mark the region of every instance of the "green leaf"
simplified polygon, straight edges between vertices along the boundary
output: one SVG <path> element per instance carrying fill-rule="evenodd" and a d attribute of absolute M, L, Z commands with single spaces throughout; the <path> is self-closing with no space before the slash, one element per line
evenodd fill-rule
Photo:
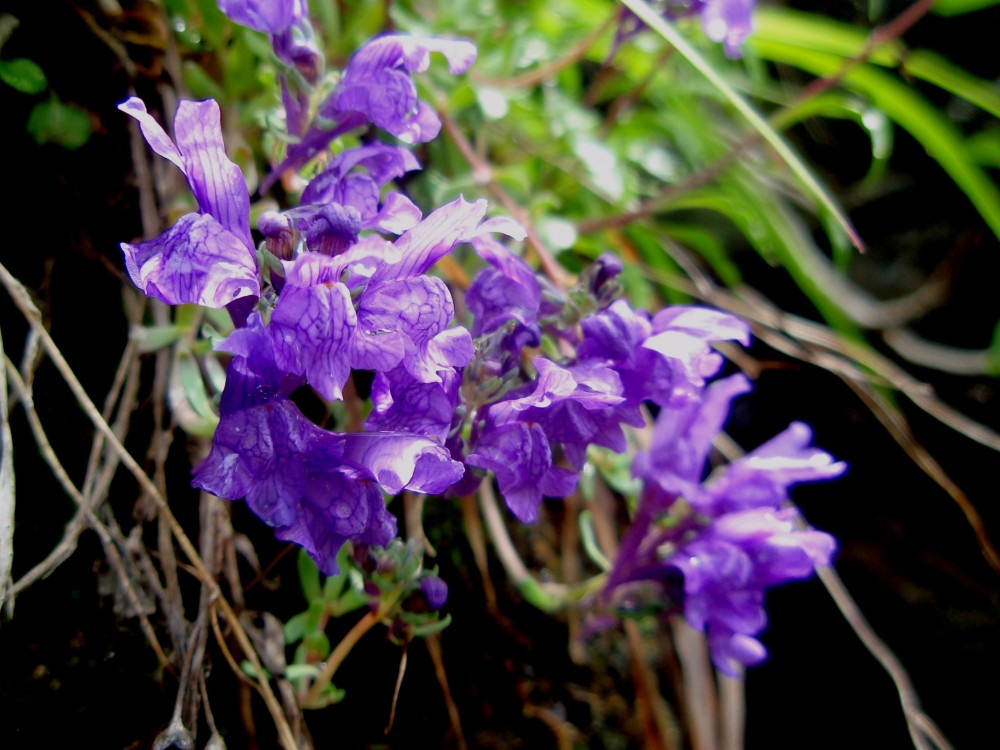
<path fill-rule="evenodd" d="M 197 0 L 197 4 L 201 17 L 200 27 L 203 35 L 207 42 L 214 48 L 220 47 L 224 38 L 226 24 L 228 20 L 218 7 L 217 0 Z"/>
<path fill-rule="evenodd" d="M 1000 169 L 1000 129 L 984 130 L 969 137 L 966 143 L 970 155 L 980 166 Z"/>
<path fill-rule="evenodd" d="M 307 708 L 313 709 L 317 709 L 338 703 L 343 700 L 346 695 L 346 691 L 337 687 L 332 684 L 328 684 L 321 693 Z"/>
<path fill-rule="evenodd" d="M 592 445 L 588 448 L 587 455 L 589 460 L 600 473 L 609 486 L 621 495 L 637 497 L 641 488 L 641 481 L 632 476 L 632 456 L 628 453 L 617 453 L 607 449 Z"/>
<path fill-rule="evenodd" d="M 829 91 L 822 94 L 805 99 L 780 112 L 773 120 L 776 126 L 784 130 L 796 123 L 812 117 L 819 117 L 851 120 L 864 130 L 870 139 L 872 162 L 864 181 L 871 183 L 883 175 L 888 164 L 894 142 L 892 121 L 882 111 L 867 104 L 856 96 L 840 91 Z"/>
<path fill-rule="evenodd" d="M 175 325 L 164 325 L 162 326 L 137 326 L 132 329 L 130 336 L 141 353 L 150 353 L 168 347 L 177 341 L 184 332 L 182 327 Z"/>
<path fill-rule="evenodd" d="M 310 623 L 310 612 L 302 612 L 289 619 L 284 625 L 283 631 L 286 645 L 291 644 L 303 639 Z"/>
<path fill-rule="evenodd" d="M 54 143 L 70 150 L 75 150 L 86 143 L 93 131 L 90 118 L 86 111 L 74 105 L 62 103 L 54 97 L 48 101 L 38 104 L 32 110 L 27 121 L 27 129 L 38 144 Z"/>
<path fill-rule="evenodd" d="M 518 589 L 520 593 L 527 602 L 542 611 L 547 612 L 553 612 L 557 611 L 563 607 L 565 603 L 561 598 L 550 593 L 543 588 L 542 584 L 529 575 L 518 583 Z"/>
<path fill-rule="evenodd" d="M 665 224 L 660 226 L 666 235 L 683 245 L 695 250 L 705 260 L 724 283 L 731 288 L 737 288 L 742 282 L 742 277 L 738 265 L 732 262 L 729 257 L 724 243 L 713 233 L 697 225 Z"/>
<path fill-rule="evenodd" d="M 814 52 L 821 56 L 825 53 L 841 58 L 841 62 L 858 57 L 865 51 L 869 35 L 866 30 L 804 12 L 772 8 L 760 8 L 755 15 L 755 32 L 748 40 L 749 49 L 758 52 L 758 43 L 766 45 L 773 43 L 799 48 L 804 52 Z M 901 68 L 907 75 L 933 84 L 954 95 L 963 99 L 1000 118 L 1000 91 L 995 84 L 972 75 L 936 53 L 926 50 L 908 50 L 897 39 L 880 45 L 868 53 L 866 62 L 875 65 Z"/>
<path fill-rule="evenodd" d="M 175 359 L 171 372 L 168 396 L 172 412 L 179 425 L 189 434 L 204 437 L 212 437 L 219 421 L 207 392 L 205 383 L 197 363 L 189 353 L 181 351 Z"/>
<path fill-rule="evenodd" d="M 773 258 L 789 273 L 831 326 L 842 333 L 860 339 L 857 327 L 844 312 L 832 289 L 825 288 L 821 281 L 824 277 L 817 267 L 816 251 L 811 245 L 812 239 L 799 218 L 787 205 L 783 198 L 768 188 L 759 174 L 747 165 L 732 169 L 720 179 L 732 198 L 727 215 L 743 232 L 748 241 L 766 258 Z"/>
<path fill-rule="evenodd" d="M 255 666 L 248 660 L 244 659 L 240 665 L 241 668 L 244 673 L 253 680 L 258 680 L 258 672 Z M 269 680 L 271 677 L 269 670 L 265 669 L 263 672 L 263 678 Z"/>
<path fill-rule="evenodd" d="M 415 626 L 411 631 L 414 637 L 425 637 L 440 632 L 450 625 L 452 618 L 450 613 L 443 618 L 429 622 L 423 625 Z"/>
<path fill-rule="evenodd" d="M 995 376 L 1000 374 L 1000 321 L 994 329 L 992 341 L 988 351 L 988 356 L 987 369 L 988 373 Z"/>
<path fill-rule="evenodd" d="M 943 16 L 953 16 L 965 14 L 992 7 L 1000 3 L 1000 0 L 937 0 L 932 9 L 933 13 Z"/>
<path fill-rule="evenodd" d="M 47 88 L 47 80 L 45 74 L 37 64 L 27 58 L 16 58 L 8 61 L 0 60 L 0 79 L 9 86 L 20 92 L 33 95 L 40 93 Z"/>
<path fill-rule="evenodd" d="M 307 602 L 311 603 L 320 599 L 322 591 L 320 579 L 320 574 L 316 564 L 304 549 L 300 549 L 298 554 L 297 565 L 301 588 L 305 597 Z"/>
<path fill-rule="evenodd" d="M 597 540 L 596 533 L 594 526 L 592 513 L 589 510 L 585 509 L 580 512 L 578 519 L 578 523 L 580 531 L 582 545 L 589 558 L 602 570 L 606 572 L 610 570 L 612 566 L 611 562 L 603 553 Z"/>
<path fill-rule="evenodd" d="M 966 146 L 961 134 L 948 118 L 917 92 L 891 75 L 868 65 L 858 65 L 845 73 L 844 85 L 867 96 L 882 111 L 914 136 L 966 194 L 995 234 L 1000 238 L 1000 194 L 994 182 L 976 163 Z M 843 60 L 836 56 L 773 40 L 757 38 L 753 43 L 753 50 L 772 61 L 795 65 L 816 75 L 823 76 L 833 75 L 842 69 Z"/>
<path fill-rule="evenodd" d="M 286 668 L 285 675 L 287 679 L 293 681 L 305 678 L 315 678 L 319 676 L 320 672 L 319 666 L 315 664 L 289 664 Z"/>
<path fill-rule="evenodd" d="M 249 98 L 260 88 L 257 72 L 258 58 L 251 45 L 259 36 L 255 36 L 256 32 L 244 28 L 242 33 L 235 34 L 230 44 L 223 53 L 224 69 L 223 79 L 226 91 L 233 100 Z"/>
<path fill-rule="evenodd" d="M 331 648 L 328 636 L 323 631 L 313 631 L 305 634 L 302 645 L 310 652 L 321 659 L 325 659 L 329 655 Z"/>
<path fill-rule="evenodd" d="M 700 53 L 669 23 L 641 0 L 623 0 L 624 4 L 679 52 L 747 121 L 766 143 L 770 145 L 781 159 L 798 179 L 806 191 L 820 207 L 833 216 L 858 249 L 863 249 L 863 243 L 839 205 L 825 188 L 818 181 L 803 161 L 791 148 L 777 131 L 763 119 L 760 114 L 735 91 Z"/>

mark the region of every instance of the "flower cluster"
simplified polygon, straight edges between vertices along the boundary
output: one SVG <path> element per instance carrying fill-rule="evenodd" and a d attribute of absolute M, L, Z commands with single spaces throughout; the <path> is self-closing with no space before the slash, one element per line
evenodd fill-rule
<path fill-rule="evenodd" d="M 809 577 L 817 565 L 828 565 L 836 545 L 830 535 L 803 527 L 796 510 L 789 505 L 788 487 L 797 482 L 831 479 L 843 473 L 845 465 L 819 449 L 809 447 L 811 430 L 797 421 L 780 434 L 738 460 L 703 477 L 712 443 L 725 421 L 732 399 L 750 390 L 749 382 L 740 374 L 709 384 L 701 397 L 679 408 L 660 411 L 649 447 L 636 456 L 632 471 L 644 484 L 637 512 L 610 574 L 604 595 L 618 607 L 636 607 L 651 596 L 669 612 L 682 611 L 691 626 L 707 633 L 714 662 L 726 674 L 736 674 L 736 664 L 749 665 L 761 661 L 767 653 L 756 637 L 767 622 L 763 606 L 765 589 L 784 582 Z"/>
<path fill-rule="evenodd" d="M 844 469 L 823 452 L 806 447 L 810 431 L 800 424 L 705 482 L 702 475 L 712 437 L 722 425 L 731 399 L 749 387 L 741 375 L 709 384 L 724 363 L 712 344 L 723 341 L 749 342 L 749 327 L 732 315 L 700 307 L 672 306 L 650 316 L 619 297 L 620 260 L 602 255 L 569 292 L 548 286 L 500 237 L 524 239 L 524 230 L 507 217 L 487 217 L 487 202 L 457 198 L 426 215 L 394 184 L 421 165 L 406 145 L 373 139 L 338 153 L 313 174 L 295 207 L 260 215 L 258 247 L 250 234 L 248 186 L 224 150 L 218 104 L 181 101 L 171 139 L 136 97 L 119 106 L 138 122 L 150 148 L 182 169 L 199 206 L 157 238 L 138 244 L 122 244 L 130 277 L 147 294 L 168 303 L 228 308 L 236 329 L 215 348 L 231 356 L 210 455 L 195 470 L 194 485 L 220 497 L 245 501 L 278 535 L 305 548 L 325 573 L 334 573 L 343 543 L 386 547 L 398 532 L 384 499 L 406 490 L 426 494 L 469 493 L 491 472 L 511 512 L 525 524 L 537 520 L 543 498 L 572 494 L 591 446 L 626 451 L 626 427 L 643 427 L 650 407 L 659 413 L 651 445 L 634 462 L 646 489 L 607 584 L 606 596 L 613 604 L 631 598 L 638 584 L 656 584 L 696 628 L 707 630 L 717 664 L 752 663 L 762 654 L 754 635 L 763 627 L 762 591 L 774 583 L 807 575 L 830 558 L 834 543 L 825 533 L 797 530 L 794 510 L 783 508 L 792 482 L 832 477 Z M 418 99 L 411 74 L 427 69 L 431 52 L 441 52 L 455 75 L 469 67 L 477 51 L 469 41 L 385 35 L 368 42 L 349 62 L 334 91 L 320 101 L 312 101 L 321 61 L 302 0 L 275 3 L 229 0 L 220 5 L 233 20 L 270 35 L 276 58 L 286 66 L 281 85 L 291 147 L 269 180 L 314 158 L 343 133 L 373 125 L 404 144 L 428 141 L 441 130 L 436 112 Z M 308 387 L 328 402 L 340 402 L 359 371 L 371 381 L 371 411 L 351 432 L 336 432 L 313 423 L 297 406 L 296 391 Z M 459 325 L 451 288 L 431 270 L 440 259 L 466 243 L 484 263 L 463 298 L 472 323 Z M 428 580 L 424 596 L 437 609 L 447 594 L 442 582 Z"/>
<path fill-rule="evenodd" d="M 184 171 L 200 210 L 182 217 L 160 237 L 134 245 L 122 243 L 130 278 L 149 295 L 170 304 L 192 303 L 229 309 L 237 328 L 218 348 L 232 355 L 219 408 L 220 420 L 208 458 L 195 470 L 194 485 L 224 498 L 243 499 L 282 538 L 301 544 L 328 574 L 336 569 L 336 553 L 346 540 L 384 546 L 396 536 L 396 521 L 386 508 L 382 492 L 442 493 L 463 477 L 463 464 L 452 458 L 441 436 L 421 425 L 438 421 L 432 413 L 412 406 L 406 418 L 387 408 L 370 420 L 366 432 L 338 433 L 320 428 L 305 417 L 292 399 L 293 391 L 307 384 L 328 401 L 339 401 L 352 370 L 374 370 L 383 402 L 411 391 L 432 391 L 453 392 L 474 351 L 471 334 L 453 323 L 454 305 L 448 286 L 426 272 L 457 245 L 496 230 L 522 236 L 519 226 L 504 218 L 485 219 L 486 201 L 470 203 L 460 197 L 425 217 L 407 197 L 383 187 L 420 164 L 406 148 L 376 142 L 344 151 L 309 183 L 297 208 L 262 215 L 258 228 L 265 240 L 259 257 L 250 232 L 248 190 L 241 171 L 225 154 L 217 103 L 181 101 L 174 123 L 175 143 L 135 97 L 119 107 L 137 120 L 150 147 Z M 430 50 L 443 51 L 457 72 L 470 63 L 476 51 L 469 42 L 384 36 L 358 51 L 337 89 L 319 109 L 343 131 L 373 122 L 396 134 L 434 135 L 439 127 L 435 113 L 416 99 L 409 71 L 425 69 Z M 271 4 L 223 3 L 225 13 L 271 35 L 279 59 L 307 22 L 296 2 L 284 16 Z M 332 133 L 317 126 L 309 127 L 303 143 L 315 132 Z"/>

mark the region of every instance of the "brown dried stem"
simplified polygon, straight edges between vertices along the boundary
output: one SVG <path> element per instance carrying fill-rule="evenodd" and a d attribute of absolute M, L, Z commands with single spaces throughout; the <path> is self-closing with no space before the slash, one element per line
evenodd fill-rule
<path fill-rule="evenodd" d="M 161 492 L 124 447 L 92 402 L 57 346 L 41 323 L 41 316 L 24 287 L 0 263 L 0 280 L 17 306 L 33 328 L 38 331 L 44 348 L 72 392 L 81 408 L 97 430 L 101 432 L 119 455 L 123 464 L 135 478 L 143 491 L 154 500 L 161 515 L 169 527 L 178 544 L 197 572 L 199 578 L 208 589 L 232 627 L 234 635 L 259 676 L 261 693 L 276 725 L 281 743 L 288 750 L 295 748 L 294 738 L 277 700 L 266 679 L 259 659 L 246 633 L 240 625 L 231 607 L 219 590 L 218 585 L 207 569 L 196 549 L 173 514 Z"/>

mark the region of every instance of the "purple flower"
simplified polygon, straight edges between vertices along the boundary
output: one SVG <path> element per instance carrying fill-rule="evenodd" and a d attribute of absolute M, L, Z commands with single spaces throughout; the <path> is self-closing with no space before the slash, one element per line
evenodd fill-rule
<path fill-rule="evenodd" d="M 632 472 L 645 483 L 637 514 L 624 539 L 605 591 L 611 602 L 644 582 L 660 589 L 681 610 L 692 627 L 707 633 L 713 660 L 720 671 L 734 676 L 737 664 L 750 665 L 764 659 L 767 652 L 755 637 L 765 627 L 764 595 L 767 587 L 811 576 L 816 566 L 829 564 L 836 543 L 827 533 L 801 528 L 797 511 L 788 506 L 788 487 L 796 482 L 830 479 L 842 473 L 846 467 L 820 449 L 809 447 L 811 432 L 805 424 L 793 423 L 787 430 L 735 462 L 704 476 L 713 439 L 721 429 L 733 399 L 751 388 L 741 374 L 711 384 L 699 399 L 660 411 L 649 448 L 636 456 Z"/>
<path fill-rule="evenodd" d="M 489 265 L 479 272 L 466 293 L 465 302 L 475 321 L 471 332 L 474 337 L 482 337 L 499 332 L 503 335 L 489 338 L 494 350 L 484 354 L 496 360 L 495 368 L 502 372 L 517 364 L 522 347 L 539 345 L 541 333 L 538 318 L 541 301 L 541 289 L 534 271 L 521 259 L 491 237 L 485 236 L 473 240 L 473 244 L 479 254 Z"/>
<path fill-rule="evenodd" d="M 235 22 L 270 36 L 275 53 L 279 60 L 299 71 L 308 82 L 316 83 L 320 76 L 323 63 L 321 54 L 316 44 L 311 24 L 309 20 L 307 0 L 219 0 L 219 9 Z"/>
<path fill-rule="evenodd" d="M 362 226 L 362 217 L 356 208 L 335 203 L 304 205 L 291 209 L 285 212 L 295 226 L 305 234 L 308 249 L 314 252 L 330 256 L 339 255 L 357 242 Z"/>
<path fill-rule="evenodd" d="M 454 75 L 462 74 L 476 59 L 476 46 L 466 40 L 396 35 L 385 35 L 369 41 L 352 58 L 334 95 L 321 108 L 321 114 L 332 121 L 353 113 L 360 114 L 380 128 L 408 143 L 425 142 L 437 137 L 441 124 L 433 109 L 417 98 L 411 74 L 428 69 L 431 52 L 439 52 L 447 58 L 450 72 Z"/>
<path fill-rule="evenodd" d="M 389 371 L 376 373 L 371 392 L 372 410 L 365 423 L 366 430 L 406 431 L 432 438 L 443 445 L 446 441 L 452 429 L 460 402 L 460 376 L 455 372 L 445 374 L 440 382 L 423 382 L 415 378 L 403 367 L 397 367 Z"/>
<path fill-rule="evenodd" d="M 310 181 L 301 198 L 301 204 L 336 204 L 353 209 L 359 218 L 359 227 L 400 234 L 416 225 L 421 217 L 421 212 L 409 199 L 397 192 L 389 192 L 382 201 L 381 192 L 386 183 L 420 167 L 416 159 L 407 149 L 376 143 L 348 150 L 336 157 L 324 171 Z M 362 167 L 366 173 L 357 170 Z"/>
<path fill-rule="evenodd" d="M 215 101 L 181 101 L 175 119 L 176 145 L 148 113 L 141 99 L 133 97 L 119 105 L 119 109 L 136 119 L 146 140 L 155 152 L 174 163 L 185 175 L 198 203 L 200 213 L 183 215 L 171 228 L 155 239 L 134 245 L 121 243 L 130 277 L 145 293 L 169 304 L 193 303 L 220 309 L 240 298 L 260 296 L 255 252 L 249 228 L 249 195 L 241 170 L 226 157 L 222 138 L 219 108 Z"/>
<path fill-rule="evenodd" d="M 564 497 L 575 489 L 577 476 L 568 470 L 553 466 L 549 442 L 540 425 L 514 422 L 498 426 L 485 432 L 477 442 L 474 450 L 465 459 L 466 465 L 492 471 L 496 477 L 499 488 L 508 506 L 517 518 L 524 523 L 532 523 L 536 521 L 543 496 Z"/>
<path fill-rule="evenodd" d="M 338 400 L 351 368 L 387 372 L 401 365 L 416 382 L 437 383 L 468 363 L 474 351 L 470 334 L 463 327 L 448 327 L 454 316 L 454 304 L 447 286 L 438 278 L 425 275 L 433 264 L 458 244 L 494 230 L 513 232 L 520 229 L 501 217 L 482 222 L 487 202 L 469 203 L 460 198 L 435 211 L 391 244 L 379 239 L 351 246 L 347 251 L 333 258 L 306 251 L 294 261 L 284 261 L 285 281 L 271 317 L 269 329 L 279 367 L 304 378 L 327 399 Z"/>
<path fill-rule="evenodd" d="M 304 253 L 292 262 L 285 261 L 285 282 L 273 311 L 267 331 L 273 346 L 275 362 L 284 371 L 302 376 L 325 398 L 332 401 L 341 399 L 343 386 L 350 374 L 351 365 L 348 352 L 357 328 L 357 316 L 349 289 L 339 281 L 343 263 L 315 253 Z"/>
<path fill-rule="evenodd" d="M 705 33 L 712 41 L 723 43 L 726 54 L 731 58 L 740 58 L 740 45 L 752 31 L 752 16 L 755 0 L 687 0 L 669 5 L 662 12 L 663 17 L 672 20 L 698 15 Z M 612 48 L 612 54 L 627 40 L 644 29 L 645 25 L 632 11 L 623 7 L 620 12 L 618 25 Z"/>
<path fill-rule="evenodd" d="M 731 58 L 740 58 L 740 45 L 752 31 L 752 14 L 754 7 L 754 0 L 706 0 L 694 4 L 700 15 L 701 23 L 706 35 L 714 41 L 723 43 L 726 54 Z"/>
<path fill-rule="evenodd" d="M 261 189 L 266 191 L 284 170 L 301 166 L 321 151 L 336 137 L 370 122 L 407 143 L 425 142 L 434 139 L 440 130 L 440 120 L 430 106 L 419 100 L 410 74 L 427 70 L 431 52 L 440 52 L 446 57 L 451 74 L 457 75 L 465 71 L 476 58 L 476 47 L 467 40 L 395 35 L 385 35 L 371 40 L 358 50 L 349 63 L 334 93 L 320 105 L 318 122 L 312 125 L 298 143 L 291 145 L 287 156 L 264 182 Z"/>
<path fill-rule="evenodd" d="M 650 321 L 646 313 L 634 311 L 625 300 L 618 300 L 605 309 L 583 320 L 581 325 L 585 337 L 577 350 L 580 360 L 595 359 L 606 361 L 620 376 L 625 397 L 635 404 L 645 401 L 651 401 L 661 406 L 676 406 L 698 396 L 707 378 L 717 373 L 723 359 L 709 346 L 713 341 L 736 340 L 747 345 L 749 341 L 749 329 L 746 323 L 729 314 L 707 308 L 676 306 L 659 311 Z"/>
<path fill-rule="evenodd" d="M 586 364 L 565 368 L 539 356 L 533 361 L 539 373 L 536 381 L 517 390 L 489 408 L 488 423 L 503 424 L 516 421 L 539 425 L 550 443 L 560 445 L 567 460 L 577 469 L 581 469 L 585 461 L 587 447 L 593 443 L 620 452 L 627 448 L 621 422 L 641 427 L 643 420 L 638 410 L 624 404 L 619 377 L 613 370 L 602 365 Z"/>
<path fill-rule="evenodd" d="M 435 575 L 428 575 L 420 579 L 420 587 L 430 609 L 436 611 L 441 609 L 447 600 L 448 590 L 447 582 Z"/>
<path fill-rule="evenodd" d="M 828 565 L 835 548 L 834 539 L 824 532 L 796 529 L 797 511 L 791 508 L 780 511 L 761 509 L 725 514 L 716 518 L 694 541 L 683 545 L 661 562 L 665 566 L 674 566 L 684 574 L 684 615 L 691 626 L 708 634 L 713 659 L 720 670 L 733 677 L 737 672 L 734 663 L 749 665 L 765 659 L 766 651 L 754 636 L 765 627 L 764 592 L 767 587 L 811 576 L 818 565 Z"/>
<path fill-rule="evenodd" d="M 311 181 L 303 193 L 300 205 L 283 213 L 284 221 L 301 232 L 306 238 L 306 249 L 331 256 L 340 254 L 356 243 L 362 230 L 370 229 L 399 234 L 415 226 L 421 219 L 420 209 L 399 192 L 390 191 L 382 200 L 381 193 L 385 183 L 421 166 L 407 149 L 377 143 L 348 150 L 337 156 L 325 170 Z M 261 224 L 260 230 L 267 235 L 265 228 L 280 234 L 284 229 L 269 215 L 267 225 Z"/>
<path fill-rule="evenodd" d="M 813 434 L 806 424 L 795 422 L 780 434 L 716 474 L 703 481 L 712 441 L 721 428 L 728 414 L 732 399 L 750 390 L 750 384 L 743 375 L 735 375 L 714 383 L 706 389 L 703 399 L 676 409 L 662 411 L 655 426 L 650 450 L 637 455 L 633 468 L 635 475 L 658 487 L 668 497 L 682 496 L 700 512 L 718 513 L 756 508 L 778 509 L 789 500 L 788 487 L 793 483 L 831 479 L 842 474 L 846 467 L 822 450 L 807 446 Z"/>
<path fill-rule="evenodd" d="M 396 535 L 396 521 L 386 510 L 381 491 L 395 494 L 404 489 L 440 494 L 462 477 L 463 469 L 442 446 L 427 438 L 405 433 L 338 434 L 321 429 L 305 418 L 288 396 L 302 380 L 285 374 L 276 361 L 274 349 L 258 314 L 254 314 L 245 329 L 238 330 L 223 343 L 225 348 L 236 355 L 228 367 L 226 388 L 220 403 L 220 420 L 209 456 L 195 469 L 194 486 L 231 500 L 245 497 L 252 511 L 275 529 L 278 537 L 302 545 L 328 575 L 336 570 L 336 553 L 345 541 L 384 545 Z"/>

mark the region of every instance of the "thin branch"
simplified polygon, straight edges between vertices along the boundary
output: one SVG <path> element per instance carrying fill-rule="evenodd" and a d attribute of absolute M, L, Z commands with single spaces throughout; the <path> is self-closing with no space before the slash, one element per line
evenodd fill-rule
<path fill-rule="evenodd" d="M 508 576 L 523 594 L 530 594 L 531 603 L 547 611 L 554 611 L 565 605 L 569 599 L 569 590 L 567 586 L 551 582 L 539 582 L 532 575 L 515 548 L 501 514 L 490 481 L 485 479 L 480 485 L 478 495 L 484 522 L 498 556 Z"/>
<path fill-rule="evenodd" d="M 12 591 L 12 574 L 14 551 L 15 499 L 15 483 L 13 449 L 13 443 L 9 423 L 9 406 L 7 390 L 7 379 L 0 375 L 0 606 L 6 607 L 9 616 L 13 615 L 14 599 Z M 0 353 L 4 350 L 0 339 Z M 9 362 L 5 354 L 4 359 Z"/>
<path fill-rule="evenodd" d="M 538 719 L 548 727 L 556 737 L 558 750 L 573 750 L 576 743 L 586 739 L 579 729 L 557 714 L 551 709 L 526 703 L 523 708 L 523 713 L 526 717 Z"/>
<path fill-rule="evenodd" d="M 949 373 L 967 376 L 992 374 L 994 356 L 991 349 L 972 350 L 955 347 L 929 341 L 919 336 L 909 329 L 893 328 L 882 332 L 883 339 L 897 354 L 911 363 Z"/>
<path fill-rule="evenodd" d="M 351 629 L 337 645 L 324 664 L 321 672 L 312 685 L 302 702 L 303 707 L 310 707 L 316 705 L 319 696 L 330 683 L 337 670 L 343 661 L 360 639 L 380 621 L 382 615 L 379 610 L 369 610 Z"/>
<path fill-rule="evenodd" d="M 682 618 L 675 617 L 670 620 L 675 647 L 683 675 L 684 712 L 688 719 L 690 741 L 693 750 L 714 750 L 718 747 L 716 720 L 720 713 L 716 700 L 712 669 L 705 634 L 695 630 Z"/>
<path fill-rule="evenodd" d="M 657 675 L 648 662 L 641 632 L 637 621 L 629 619 L 623 622 L 624 629 L 632 664 L 633 677 L 636 689 L 637 705 L 643 724 L 644 734 L 647 745 L 652 750 L 675 750 L 680 744 L 679 731 L 675 720 L 661 695 Z"/>
<path fill-rule="evenodd" d="M 120 583 L 161 666 L 166 668 L 171 662 L 163 650 L 134 590 L 112 535 L 104 524 L 94 515 L 85 498 L 69 477 L 55 453 L 39 419 L 26 385 L 11 361 L 5 357 L 8 376 L 20 399 L 40 453 L 65 491 L 79 508 L 68 525 L 62 540 L 45 559 L 35 566 L 12 586 L 11 593 L 12 598 L 35 582 L 48 575 L 75 552 L 77 539 L 85 522 L 98 534 L 109 562 L 117 573 Z"/>
<path fill-rule="evenodd" d="M 930 750 L 934 745 L 940 750 L 953 750 L 952 746 L 929 717 L 921 708 L 919 698 L 905 669 L 892 651 L 875 633 L 846 589 L 833 567 L 817 568 L 817 574 L 848 623 L 868 650 L 880 664 L 895 684 L 911 738 L 916 750 Z"/>
<path fill-rule="evenodd" d="M 489 572 L 486 543 L 483 528 L 482 520 L 478 512 L 474 498 L 470 495 L 463 495 L 459 500 L 462 512 L 466 537 L 472 550 L 474 559 L 482 581 L 485 600 L 489 611 L 496 612 L 497 608 L 497 601 L 496 592 Z"/>
<path fill-rule="evenodd" d="M 451 693 L 443 659 L 440 633 L 433 633 L 423 639 L 426 645 L 432 661 L 436 678 L 441 688 L 445 701 L 451 727 L 455 735 L 459 750 L 467 750 L 468 746 L 461 725 L 460 713 Z"/>
<path fill-rule="evenodd" d="M 79 405 L 95 427 L 104 434 L 110 445 L 118 452 L 122 462 L 146 493 L 153 498 L 181 548 L 193 565 L 202 581 L 218 599 L 218 605 L 231 624 L 234 634 L 260 678 L 260 684 L 262 695 L 277 728 L 282 745 L 288 750 L 292 750 L 296 747 L 293 735 L 279 704 L 264 675 L 258 656 L 244 630 L 239 626 L 235 613 L 219 591 L 218 585 L 209 573 L 195 548 L 174 515 L 159 490 L 121 443 L 96 408 L 51 337 L 41 324 L 41 316 L 24 287 L 0 263 L 0 280 L 31 326 L 38 331 L 47 353 L 73 393 Z"/>

